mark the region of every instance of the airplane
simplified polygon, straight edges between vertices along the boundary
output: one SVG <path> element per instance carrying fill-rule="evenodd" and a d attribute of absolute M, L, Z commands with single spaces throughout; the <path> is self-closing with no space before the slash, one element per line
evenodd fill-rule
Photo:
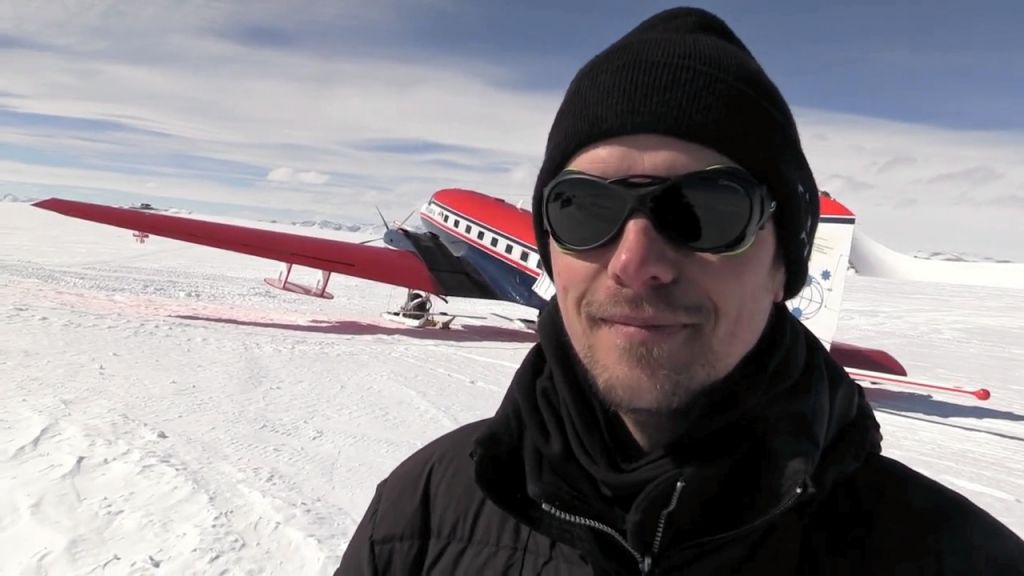
<path fill-rule="evenodd" d="M 396 311 L 382 312 L 382 318 L 415 327 L 449 328 L 457 315 L 433 312 L 431 297 L 460 297 L 511 302 L 541 311 L 554 294 L 554 286 L 542 267 L 536 245 L 531 212 L 502 199 L 468 189 L 446 188 L 435 191 L 417 212 L 424 231 L 389 225 L 385 219 L 384 246 L 372 246 L 373 240 L 357 243 L 182 217 L 146 208 L 103 205 L 51 197 L 32 205 L 68 216 L 131 230 L 136 237 L 157 236 L 275 260 L 283 264 L 278 276 L 263 279 L 270 287 L 301 295 L 329 299 L 334 297 L 327 289 L 331 275 L 337 273 L 408 289 L 406 303 Z M 787 302 L 788 310 L 809 328 L 853 379 L 875 385 L 903 385 L 950 393 L 968 394 L 983 402 L 992 396 L 986 388 L 973 389 L 910 378 L 905 368 L 889 352 L 835 340 L 856 220 L 854 213 L 827 192 L 820 192 L 820 220 L 810 259 L 808 279 L 801 292 Z M 320 279 L 312 286 L 301 284 L 291 279 L 293 265 L 320 270 Z M 535 319 L 499 317 L 528 328 L 535 328 Z"/>

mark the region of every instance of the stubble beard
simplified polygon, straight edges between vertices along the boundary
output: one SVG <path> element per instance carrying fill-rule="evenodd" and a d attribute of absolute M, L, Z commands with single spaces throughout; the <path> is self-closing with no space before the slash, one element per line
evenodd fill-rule
<path fill-rule="evenodd" d="M 711 385 L 716 380 L 710 362 L 704 358 L 694 358 L 691 363 L 684 364 L 674 361 L 678 351 L 666 346 L 639 346 L 634 344 L 620 343 L 612 359 L 602 357 L 590 346 L 586 346 L 580 351 L 581 361 L 589 373 L 590 379 L 600 397 L 609 408 L 622 414 L 641 413 L 670 413 L 685 407 L 695 394 Z"/>
<path fill-rule="evenodd" d="M 720 379 L 710 342 L 711 312 L 706 306 L 673 302 L 672 296 L 663 294 L 642 299 L 621 293 L 609 298 L 586 301 L 581 306 L 583 330 L 589 332 L 576 347 L 581 362 L 588 372 L 591 382 L 602 401 L 611 409 L 624 415 L 636 413 L 663 414 L 677 411 L 685 407 L 694 396 Z M 598 318 L 610 311 L 656 314 L 660 310 L 671 317 L 682 315 L 701 322 L 692 333 L 665 343 L 651 346 L 629 341 L 616 341 L 612 350 L 600 350 L 595 347 L 595 336 L 607 345 L 608 337 Z"/>

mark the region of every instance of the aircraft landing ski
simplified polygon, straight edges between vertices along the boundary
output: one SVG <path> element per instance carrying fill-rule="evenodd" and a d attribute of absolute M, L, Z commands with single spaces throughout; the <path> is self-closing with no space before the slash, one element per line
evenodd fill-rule
<path fill-rule="evenodd" d="M 854 379 L 876 384 L 891 384 L 913 386 L 925 388 L 944 392 L 959 393 L 973 396 L 979 400 L 986 401 L 990 399 L 991 395 L 990 391 L 985 388 L 970 389 L 962 387 L 912 379 L 905 377 L 865 370 L 846 369 L 847 373 Z"/>

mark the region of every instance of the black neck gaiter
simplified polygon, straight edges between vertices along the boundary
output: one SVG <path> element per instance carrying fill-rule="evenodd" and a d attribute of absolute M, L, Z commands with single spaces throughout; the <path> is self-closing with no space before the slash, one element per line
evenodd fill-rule
<path fill-rule="evenodd" d="M 830 431 L 841 423 L 814 420 L 824 410 L 823 420 L 852 418 L 858 408 L 857 398 L 845 398 L 843 415 L 828 407 L 830 399 L 823 347 L 781 304 L 776 305 L 760 339 L 733 371 L 722 380 L 698 393 L 678 415 L 682 428 L 677 440 L 662 449 L 646 454 L 628 450 L 628 431 L 619 416 L 602 403 L 566 335 L 555 300 L 542 315 L 538 326 L 540 341 L 525 358 L 499 410 L 476 442 L 478 480 L 495 501 L 509 508 L 541 502 L 624 530 L 632 517 L 649 515 L 649 508 L 642 506 L 646 493 L 664 494 L 664 488 L 688 472 L 706 479 L 703 486 L 693 486 L 711 496 L 730 488 L 718 482 L 721 477 L 739 483 L 731 488 L 745 496 L 743 504 L 753 508 L 754 500 L 772 501 L 794 471 L 793 460 L 800 460 L 798 472 L 812 469 Z M 652 500 L 651 507 L 663 506 L 663 500 Z M 754 481 L 756 489 L 741 483 Z"/>

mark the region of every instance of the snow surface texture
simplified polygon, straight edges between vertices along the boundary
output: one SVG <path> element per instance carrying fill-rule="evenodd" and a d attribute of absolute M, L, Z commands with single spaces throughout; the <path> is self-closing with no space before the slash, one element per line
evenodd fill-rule
<path fill-rule="evenodd" d="M 327 301 L 274 291 L 260 279 L 277 273 L 277 263 L 158 238 L 137 245 L 128 231 L 67 218 L 20 203 L 0 203 L 0 374 L 0 574 L 331 574 L 380 480 L 401 460 L 440 434 L 493 413 L 534 336 L 501 319 L 460 319 L 452 331 L 415 330 L 384 322 L 378 315 L 405 297 L 400 289 L 337 275 L 330 282 L 337 299 Z M 1024 536 L 1024 297 L 1014 288 L 927 283 L 865 276 L 867 269 L 849 279 L 838 338 L 888 350 L 904 363 L 913 376 L 992 390 L 991 401 L 902 387 L 868 389 L 883 428 L 885 452 L 959 491 Z M 453 313 L 531 317 L 531 311 L 511 304 L 454 299 L 440 308 Z M 356 241 L 371 234 L 310 228 L 307 232 Z M 940 263 L 958 281 L 960 263 Z"/>

